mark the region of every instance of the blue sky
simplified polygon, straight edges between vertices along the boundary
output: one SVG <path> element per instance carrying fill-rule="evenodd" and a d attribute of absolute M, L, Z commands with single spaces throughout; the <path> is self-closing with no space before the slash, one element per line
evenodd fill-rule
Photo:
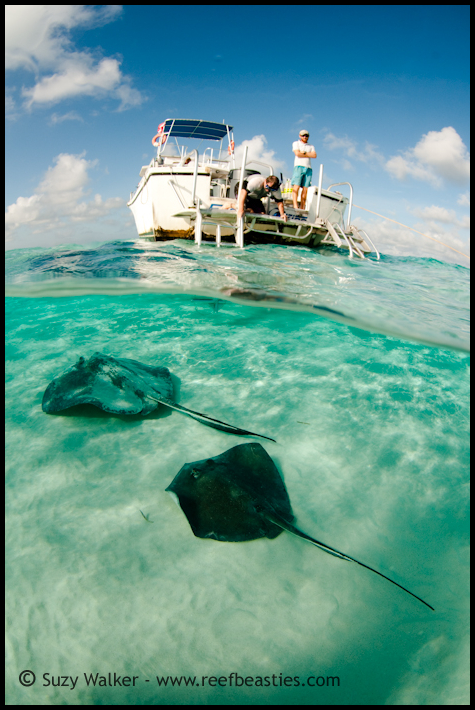
<path fill-rule="evenodd" d="M 293 163 L 292 142 L 302 127 L 307 129 L 318 156 L 314 163 L 314 183 L 321 161 L 325 166 L 324 185 L 342 180 L 353 183 L 356 204 L 410 226 L 469 254 L 469 6 L 439 6 L 223 6 L 20 6 L 6 6 L 6 247 L 14 248 L 135 238 L 137 232 L 125 201 L 139 180 L 139 170 L 155 155 L 151 142 L 159 122 L 170 116 L 223 121 L 233 125 L 236 146 L 247 140 L 254 158 L 267 158 L 285 178 L 291 175 Z M 433 256 L 469 265 L 469 260 L 417 234 L 355 208 L 352 221 L 364 227 L 386 253 Z"/>

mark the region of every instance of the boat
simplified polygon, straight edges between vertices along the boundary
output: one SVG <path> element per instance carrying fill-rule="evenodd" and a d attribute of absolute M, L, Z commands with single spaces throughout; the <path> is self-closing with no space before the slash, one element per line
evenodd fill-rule
<path fill-rule="evenodd" d="M 213 241 L 218 246 L 227 242 L 242 248 L 247 244 L 268 243 L 314 247 L 331 246 L 348 249 L 350 258 L 374 253 L 379 260 L 379 253 L 365 231 L 357 228 L 351 223 L 353 188 L 349 182 L 335 183 L 324 189 L 322 185 L 324 165 L 320 165 L 318 186 L 308 187 L 305 209 L 294 209 L 289 189 L 282 192 L 287 221 L 280 217 L 275 201 L 270 197 L 264 199 L 265 214 L 245 213 L 242 219 L 237 218 L 236 201 L 244 179 L 256 174 L 274 175 L 272 165 L 248 157 L 248 149 L 245 145 L 240 166 L 236 166 L 234 147 L 233 127 L 227 124 L 195 119 L 176 119 L 168 118 L 159 125 L 152 142 L 158 153 L 140 172 L 140 182 L 127 203 L 133 214 L 139 237 L 156 241 L 176 239 L 193 239 L 198 246 L 204 241 Z M 177 139 L 200 140 L 199 147 L 204 147 L 200 155 L 198 148 L 190 150 Z M 349 197 L 334 189 L 344 185 L 349 186 Z"/>

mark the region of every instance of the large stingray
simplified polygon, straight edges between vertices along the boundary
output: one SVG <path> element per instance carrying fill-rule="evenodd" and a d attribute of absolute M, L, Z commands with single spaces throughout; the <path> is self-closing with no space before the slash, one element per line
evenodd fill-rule
<path fill-rule="evenodd" d="M 55 413 L 79 404 L 92 404 L 108 412 L 120 414 L 136 414 L 147 415 L 161 404 L 181 412 L 211 427 L 234 434 L 258 436 L 274 441 L 273 439 L 239 428 L 177 404 L 173 399 L 173 387 L 170 372 L 166 367 L 145 365 L 132 359 L 114 357 L 97 352 L 87 360 L 81 356 L 77 363 L 56 378 L 48 385 L 42 400 L 42 410 L 47 413 Z"/>
<path fill-rule="evenodd" d="M 236 446 L 218 456 L 184 465 L 166 490 L 173 493 L 178 498 L 179 504 L 186 516 L 195 536 L 223 541 L 237 542 L 266 537 L 273 539 L 284 530 L 311 542 L 322 550 L 341 559 L 355 562 L 386 579 L 420 601 L 433 610 L 431 606 L 416 595 L 374 569 L 343 553 L 305 534 L 292 524 L 294 518 L 286 488 L 274 463 L 260 443 L 249 443 Z"/>

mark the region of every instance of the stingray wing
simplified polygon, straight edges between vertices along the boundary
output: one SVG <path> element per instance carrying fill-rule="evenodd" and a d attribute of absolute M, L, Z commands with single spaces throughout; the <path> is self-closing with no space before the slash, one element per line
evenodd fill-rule
<path fill-rule="evenodd" d="M 272 459 L 262 445 L 256 442 L 235 446 L 224 454 L 229 461 L 226 472 L 227 476 L 232 480 L 252 498 L 254 507 L 262 514 L 269 510 L 278 514 L 283 519 L 290 523 L 293 521 L 294 517 L 286 488 L 281 476 Z"/>
<path fill-rule="evenodd" d="M 145 389 L 145 393 L 146 397 L 151 396 L 156 405 L 156 399 L 162 400 L 173 399 L 173 386 L 170 372 L 168 368 L 161 366 L 149 366 L 129 358 L 113 358 L 120 364 L 122 368 L 130 373 L 130 377 L 134 379 L 138 386 L 143 385 Z"/>
<path fill-rule="evenodd" d="M 54 379 L 48 386 L 44 394 L 42 405 L 43 411 L 50 413 L 58 412 L 79 404 L 92 404 L 108 412 L 120 414 L 148 414 L 157 407 L 157 397 L 149 398 L 153 386 L 165 393 L 172 391 L 171 377 L 167 368 L 152 368 L 132 360 L 114 358 L 100 353 L 96 353 L 88 360 L 81 357 L 76 364 Z M 165 383 L 160 390 L 161 382 Z"/>

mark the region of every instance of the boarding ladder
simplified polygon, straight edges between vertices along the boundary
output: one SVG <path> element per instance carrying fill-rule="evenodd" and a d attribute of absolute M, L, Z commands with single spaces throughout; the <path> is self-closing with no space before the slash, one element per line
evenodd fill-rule
<path fill-rule="evenodd" d="M 339 247 L 346 246 L 349 251 L 349 259 L 355 255 L 363 259 L 365 258 L 362 247 L 363 244 L 369 249 L 375 253 L 377 260 L 380 260 L 380 254 L 372 241 L 367 234 L 365 230 L 358 229 L 353 225 L 348 225 L 345 229 L 337 222 L 331 223 L 328 219 L 324 223 L 327 233 L 321 243 L 323 246 L 325 244 Z"/>

